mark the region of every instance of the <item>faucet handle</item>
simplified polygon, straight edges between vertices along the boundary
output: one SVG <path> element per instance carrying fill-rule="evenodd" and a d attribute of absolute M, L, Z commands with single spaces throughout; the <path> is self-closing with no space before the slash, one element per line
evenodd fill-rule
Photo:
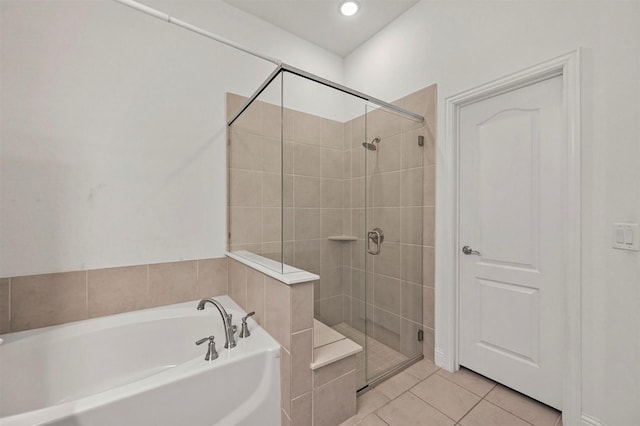
<path fill-rule="evenodd" d="M 198 340 L 198 341 L 194 342 L 197 344 L 195 345 L 200 345 L 205 342 L 207 341 L 211 341 L 213 342 L 215 338 L 212 334 L 211 336 L 206 337 Z"/>
<path fill-rule="evenodd" d="M 255 314 L 255 311 L 252 311 L 244 317 L 242 318 L 242 322 L 241 331 L 239 335 L 240 338 L 244 338 L 249 337 L 251 333 L 250 332 L 248 328 L 247 321 L 247 319 L 251 316 Z"/>
<path fill-rule="evenodd" d="M 208 350 L 205 356 L 205 361 L 210 361 L 214 360 L 218 358 L 218 354 L 216 349 L 215 346 L 215 337 L 212 335 L 207 337 L 200 339 L 196 341 L 196 345 L 200 345 L 205 342 L 208 341 Z"/>

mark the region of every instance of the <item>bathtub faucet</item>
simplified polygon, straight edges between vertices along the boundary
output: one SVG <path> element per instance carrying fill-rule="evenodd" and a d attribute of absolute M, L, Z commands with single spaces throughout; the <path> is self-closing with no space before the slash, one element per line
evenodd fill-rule
<path fill-rule="evenodd" d="M 234 337 L 235 329 L 232 323 L 232 316 L 226 312 L 225 308 L 217 301 L 211 298 L 206 298 L 201 300 L 198 304 L 197 309 L 202 310 L 204 309 L 206 303 L 210 303 L 215 306 L 221 315 L 222 316 L 225 333 L 225 348 L 232 348 L 236 346 L 235 335 Z"/>

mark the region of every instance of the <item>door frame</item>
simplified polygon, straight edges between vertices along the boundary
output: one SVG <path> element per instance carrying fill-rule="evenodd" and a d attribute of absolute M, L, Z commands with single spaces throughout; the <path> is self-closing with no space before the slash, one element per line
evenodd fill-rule
<path fill-rule="evenodd" d="M 459 370 L 459 228 L 459 125 L 461 107 L 557 76 L 563 76 L 563 122 L 566 127 L 566 141 L 567 147 L 565 191 L 568 197 L 564 206 L 564 218 L 566 226 L 565 240 L 563 245 L 566 258 L 564 304 L 566 314 L 564 328 L 565 355 L 563 363 L 563 422 L 568 425 L 579 424 L 581 420 L 581 149 L 580 126 L 580 49 L 568 53 L 496 80 L 478 86 L 446 98 L 445 103 L 445 132 L 444 145 L 439 149 L 442 161 L 438 166 L 437 195 L 436 276 L 435 313 L 435 361 L 438 366 L 449 371 Z"/>

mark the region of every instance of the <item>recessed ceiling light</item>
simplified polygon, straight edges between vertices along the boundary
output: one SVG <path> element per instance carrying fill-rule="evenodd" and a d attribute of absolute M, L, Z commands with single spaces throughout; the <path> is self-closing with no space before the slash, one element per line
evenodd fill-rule
<path fill-rule="evenodd" d="M 358 3 L 355 1 L 344 1 L 340 6 L 340 11 L 342 15 L 347 16 L 351 16 L 355 15 L 358 11 L 359 7 Z"/>

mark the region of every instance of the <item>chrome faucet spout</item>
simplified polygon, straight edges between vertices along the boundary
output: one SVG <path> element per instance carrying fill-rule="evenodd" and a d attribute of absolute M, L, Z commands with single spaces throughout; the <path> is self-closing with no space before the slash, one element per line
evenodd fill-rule
<path fill-rule="evenodd" d="M 222 318 L 225 332 L 225 348 L 232 348 L 236 346 L 236 343 L 234 333 L 234 328 L 232 324 L 232 316 L 228 314 L 222 304 L 214 299 L 210 298 L 207 298 L 200 300 L 197 306 L 197 310 L 204 310 L 206 303 L 211 303 L 215 307 L 216 307 Z"/>

